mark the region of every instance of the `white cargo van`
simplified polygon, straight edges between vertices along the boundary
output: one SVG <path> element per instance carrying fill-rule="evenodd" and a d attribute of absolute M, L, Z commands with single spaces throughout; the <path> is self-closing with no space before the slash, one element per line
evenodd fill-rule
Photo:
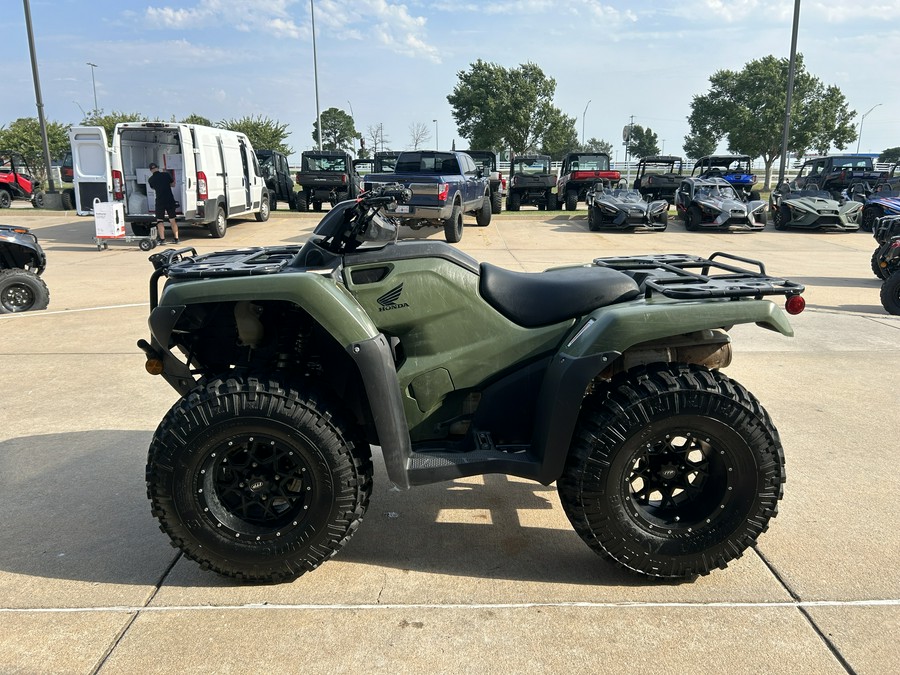
<path fill-rule="evenodd" d="M 178 221 L 207 227 L 214 238 L 224 236 L 229 218 L 254 215 L 259 222 L 269 218 L 269 201 L 266 186 L 254 151 L 248 138 L 242 133 L 194 124 L 154 122 L 117 123 L 109 147 L 103 127 L 73 127 L 69 133 L 73 156 L 73 176 L 77 214 L 91 214 L 94 199 L 123 202 L 127 221 L 136 235 L 148 235 L 155 222 L 155 193 L 147 184 L 151 162 L 173 174 Z"/>

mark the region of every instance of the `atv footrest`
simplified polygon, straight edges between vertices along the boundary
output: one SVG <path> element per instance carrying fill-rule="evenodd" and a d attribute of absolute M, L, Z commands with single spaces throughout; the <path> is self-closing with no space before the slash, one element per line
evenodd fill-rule
<path fill-rule="evenodd" d="M 541 465 L 528 453 L 524 451 L 512 453 L 496 449 L 494 450 L 476 450 L 469 452 L 437 452 L 421 451 L 413 452 L 408 461 L 408 472 L 411 485 L 420 485 L 458 478 L 489 473 L 502 473 L 529 478 L 536 478 Z"/>
<path fill-rule="evenodd" d="M 675 299 L 721 298 L 734 299 L 746 297 L 759 298 L 769 295 L 796 295 L 804 292 L 804 286 L 788 280 L 768 275 L 762 262 L 717 251 L 707 258 L 684 254 L 667 254 L 602 258 L 594 259 L 594 264 L 617 270 L 629 275 L 638 283 L 647 298 L 656 294 Z M 756 269 L 738 266 L 734 263 L 742 263 Z"/>

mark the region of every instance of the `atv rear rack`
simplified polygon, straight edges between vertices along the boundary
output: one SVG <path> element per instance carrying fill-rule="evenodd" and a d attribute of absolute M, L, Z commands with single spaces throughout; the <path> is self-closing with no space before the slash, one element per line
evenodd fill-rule
<path fill-rule="evenodd" d="M 601 258 L 594 259 L 594 264 L 621 271 L 634 278 L 649 299 L 656 293 L 674 299 L 695 299 L 718 298 L 736 299 L 749 297 L 760 299 L 765 296 L 774 295 L 792 296 L 801 294 L 805 289 L 803 285 L 782 278 L 768 276 L 763 262 L 722 252 L 715 252 L 707 258 L 684 254 L 666 254 Z M 757 269 L 736 266 L 733 262 L 743 263 Z"/>

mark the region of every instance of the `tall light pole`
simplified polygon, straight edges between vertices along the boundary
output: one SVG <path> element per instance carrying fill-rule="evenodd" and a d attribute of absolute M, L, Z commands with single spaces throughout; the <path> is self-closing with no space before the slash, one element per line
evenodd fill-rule
<path fill-rule="evenodd" d="M 795 73 L 796 53 L 800 7 L 800 0 L 795 0 L 792 29 L 786 99 L 786 105 L 781 148 L 779 175 L 776 187 L 780 186 L 784 183 L 787 158 L 788 142 L 790 127 L 792 99 Z"/>
<path fill-rule="evenodd" d="M 582 146 L 584 146 L 585 138 L 585 123 L 586 113 L 589 106 L 591 102 L 590 98 L 585 107 L 583 114 L 582 142 Z"/>
<path fill-rule="evenodd" d="M 321 120 L 318 85 L 317 66 L 317 57 L 315 32 L 314 1 L 310 0 L 312 37 L 314 64 L 314 75 L 315 93 L 317 113 L 318 145 L 318 150 L 322 151 L 322 138 L 323 134 Z"/>
<path fill-rule="evenodd" d="M 355 116 L 353 111 L 352 104 L 349 99 L 347 101 L 350 108 L 351 114 L 351 119 L 353 123 L 353 127 L 355 132 Z M 356 148 L 356 140 L 354 137 L 353 144 L 353 148 L 355 154 Z"/>
<path fill-rule="evenodd" d="M 99 110 L 98 104 L 94 70 L 98 65 L 91 62 L 85 63 L 91 67 L 91 71 L 93 91 L 94 101 L 94 110 L 95 112 Z"/>
<path fill-rule="evenodd" d="M 43 152 L 44 166 L 48 180 L 48 193 L 54 197 L 44 203 L 46 208 L 61 208 L 61 195 L 55 189 L 50 168 L 50 158 L 49 145 L 44 114 L 44 106 L 42 97 L 31 16 L 29 0 L 23 0 L 26 24 L 36 101 Z"/>
<path fill-rule="evenodd" d="M 858 140 L 856 152 L 859 153 L 860 147 L 861 137 L 863 126 L 864 121 L 867 116 L 877 107 L 882 105 L 882 103 L 878 103 L 861 116 L 861 118 L 858 135 Z"/>
<path fill-rule="evenodd" d="M 432 120 L 435 126 L 435 149 L 439 151 L 439 146 L 438 125 L 438 120 L 434 119 Z"/>

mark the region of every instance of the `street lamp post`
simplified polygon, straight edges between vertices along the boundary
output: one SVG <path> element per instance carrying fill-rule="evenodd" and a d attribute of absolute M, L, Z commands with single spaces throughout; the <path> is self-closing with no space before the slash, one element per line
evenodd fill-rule
<path fill-rule="evenodd" d="M 353 126 L 355 132 L 355 116 L 353 111 L 352 104 L 348 98 L 347 102 L 351 112 L 351 118 Z M 353 148 L 354 154 L 356 151 L 356 140 L 354 136 L 353 143 Z"/>
<path fill-rule="evenodd" d="M 91 68 L 92 84 L 93 88 L 94 106 L 94 110 L 95 112 L 99 110 L 98 104 L 96 87 L 95 80 L 94 69 L 99 66 L 91 62 L 86 62 Z"/>
<path fill-rule="evenodd" d="M 318 87 L 317 64 L 317 60 L 314 11 L 314 1 L 310 0 L 311 16 L 312 39 L 314 62 L 314 73 L 315 93 L 317 113 L 318 145 L 318 150 L 322 151 L 322 139 L 323 133 L 322 129 Z"/>
<path fill-rule="evenodd" d="M 861 118 L 858 135 L 858 141 L 856 151 L 858 155 L 860 148 L 861 136 L 864 122 L 865 118 L 877 107 L 882 105 L 882 103 L 878 103 L 861 116 Z"/>
<path fill-rule="evenodd" d="M 582 125 L 582 146 L 584 146 L 585 138 L 585 123 L 586 113 L 589 106 L 591 102 L 590 98 L 587 103 L 583 112 Z"/>
<path fill-rule="evenodd" d="M 435 126 L 435 149 L 439 151 L 439 146 L 438 125 L 438 120 L 434 119 L 432 120 Z"/>

